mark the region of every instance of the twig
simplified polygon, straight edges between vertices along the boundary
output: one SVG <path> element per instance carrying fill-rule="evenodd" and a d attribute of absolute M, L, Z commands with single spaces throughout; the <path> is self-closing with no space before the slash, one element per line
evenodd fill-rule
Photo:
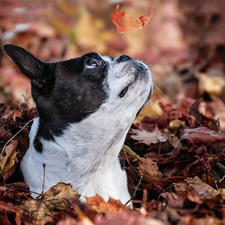
<path fill-rule="evenodd" d="M 218 181 L 221 182 L 224 180 L 225 176 L 225 175 Z"/>
<path fill-rule="evenodd" d="M 5 143 L 3 147 L 2 151 L 0 155 L 0 160 L 2 156 L 5 149 L 9 142 L 11 142 L 11 140 L 12 140 L 25 128 L 28 124 L 34 120 L 34 117 L 33 119 L 27 122 L 18 132 Z"/>
<path fill-rule="evenodd" d="M 6 147 L 8 144 L 9 143 L 24 129 L 28 124 L 34 120 L 34 117 L 33 119 L 27 122 L 19 131 L 6 142 L 3 147 L 0 155 L 0 160 L 4 152 Z M 1 176 L 3 177 L 3 170 L 4 169 L 0 168 L 1 172 Z"/>
<path fill-rule="evenodd" d="M 134 192 L 133 196 L 129 199 L 125 205 L 127 205 L 136 195 L 137 190 L 141 183 L 143 176 L 141 176 L 137 185 Z"/>

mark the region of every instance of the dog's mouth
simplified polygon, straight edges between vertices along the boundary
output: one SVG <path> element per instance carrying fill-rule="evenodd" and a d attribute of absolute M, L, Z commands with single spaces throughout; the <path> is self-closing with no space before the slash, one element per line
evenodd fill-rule
<path fill-rule="evenodd" d="M 135 74 L 135 78 L 134 81 L 133 81 L 130 83 L 124 88 L 122 90 L 119 95 L 120 98 L 123 98 L 126 94 L 130 87 L 130 86 L 136 82 L 138 78 L 138 74 Z"/>
<path fill-rule="evenodd" d="M 141 79 L 145 79 L 143 78 L 147 75 L 146 71 L 149 70 L 142 65 L 143 64 L 139 64 L 137 65 L 136 66 L 136 70 L 134 75 L 134 79 L 126 86 L 122 89 L 119 95 L 120 98 L 123 98 L 126 94 L 131 86 L 135 83 L 136 83 L 139 78 Z"/>

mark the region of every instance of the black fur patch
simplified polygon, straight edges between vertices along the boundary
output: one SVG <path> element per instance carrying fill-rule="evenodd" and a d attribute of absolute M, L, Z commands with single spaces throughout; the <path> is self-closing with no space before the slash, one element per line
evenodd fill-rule
<path fill-rule="evenodd" d="M 32 84 L 32 94 L 37 106 L 38 115 L 40 119 L 39 127 L 37 133 L 34 145 L 37 150 L 41 153 L 42 146 L 40 145 L 39 138 L 42 138 L 48 140 L 54 140 L 53 135 L 57 136 L 62 134 L 63 130 L 67 127 L 69 123 L 74 123 L 79 122 L 84 119 L 97 110 L 106 99 L 107 98 L 106 87 L 107 87 L 104 83 L 104 79 L 106 79 L 108 67 L 108 63 L 103 60 L 100 56 L 94 53 L 90 53 L 79 58 L 73 59 L 54 64 L 52 74 L 54 74 L 54 79 L 52 79 L 41 88 L 38 88 Z M 86 68 L 85 64 L 88 58 L 97 58 L 101 63 L 97 68 Z"/>
<path fill-rule="evenodd" d="M 35 102 L 39 118 L 39 125 L 36 137 L 33 144 L 38 152 L 42 152 L 43 147 L 39 139 L 54 140 L 53 136 L 61 135 L 64 129 L 71 123 L 79 122 L 98 110 L 99 107 L 104 103 L 107 98 L 107 88 L 106 77 L 108 73 L 108 62 L 104 61 L 97 53 L 90 53 L 86 54 L 81 57 L 65 61 L 53 63 L 45 63 L 40 61 L 24 49 L 18 46 L 8 44 L 4 46 L 5 52 L 12 58 L 21 71 L 30 78 L 31 83 L 32 95 Z M 91 60 L 91 62 L 96 62 L 96 66 L 89 65 Z"/>

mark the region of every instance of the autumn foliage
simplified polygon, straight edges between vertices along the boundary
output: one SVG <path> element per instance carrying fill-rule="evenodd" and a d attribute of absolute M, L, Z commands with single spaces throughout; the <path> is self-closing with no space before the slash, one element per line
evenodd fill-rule
<path fill-rule="evenodd" d="M 118 13 L 119 5 L 117 5 L 115 11 L 115 12 L 111 17 L 112 22 L 116 25 L 117 32 L 119 33 L 123 33 L 129 31 L 137 30 L 142 28 L 146 26 L 150 20 L 152 16 L 153 12 L 153 6 L 152 8 L 149 13 L 150 13 L 150 17 L 144 16 L 139 17 L 139 19 L 141 22 L 141 23 L 135 18 L 131 16 L 130 15 L 127 23 L 122 22 L 125 14 L 125 12 L 123 9 L 120 13 L 119 11 Z"/>

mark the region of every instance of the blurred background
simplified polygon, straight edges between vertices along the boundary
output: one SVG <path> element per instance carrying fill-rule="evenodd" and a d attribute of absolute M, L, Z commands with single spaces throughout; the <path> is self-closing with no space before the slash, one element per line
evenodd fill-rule
<path fill-rule="evenodd" d="M 53 61 L 64 60 L 79 56 L 90 51 L 98 52 L 102 55 L 109 55 L 115 57 L 125 54 L 142 61 L 148 65 L 154 77 L 155 89 L 150 103 L 156 104 L 161 101 L 173 104 L 190 106 L 197 99 L 203 100 L 204 106 L 200 107 L 201 112 L 210 117 L 220 118 L 221 126 L 225 128 L 225 19 L 225 0 L 143 0 L 139 1 L 133 0 L 51 0 L 47 1 L 43 0 L 34 1 L 28 0 L 0 0 L 0 45 L 2 46 L 7 43 L 12 43 L 23 47 L 29 51 L 38 58 L 44 61 Z M 0 102 L 4 102 L 9 105 L 18 105 L 22 102 L 26 102 L 30 108 L 34 106 L 30 93 L 30 82 L 16 67 L 11 59 L 0 49 Z M 154 6 L 153 16 L 148 25 L 142 29 L 122 34 L 117 34 L 115 25 L 111 21 L 111 16 L 114 12 L 116 4 L 120 4 L 119 10 L 125 10 L 124 23 L 130 15 L 136 18 L 149 15 L 150 8 Z M 159 105 L 156 114 L 160 113 Z"/>

